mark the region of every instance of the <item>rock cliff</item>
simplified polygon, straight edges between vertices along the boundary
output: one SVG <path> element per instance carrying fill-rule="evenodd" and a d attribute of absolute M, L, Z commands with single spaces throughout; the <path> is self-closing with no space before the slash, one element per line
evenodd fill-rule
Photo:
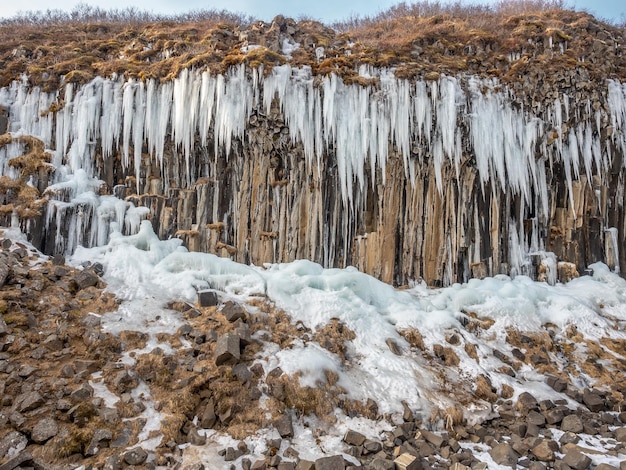
<path fill-rule="evenodd" d="M 421 279 L 435 286 L 502 273 L 528 275 L 551 282 L 576 276 L 591 263 L 602 260 L 617 272 L 626 265 L 624 197 L 624 153 L 626 149 L 626 74 L 623 30 L 601 23 L 584 13 L 550 10 L 513 15 L 396 15 L 380 21 L 353 25 L 340 33 L 314 22 L 277 18 L 271 23 L 141 25 L 121 31 L 107 24 L 75 26 L 87 37 L 55 64 L 50 61 L 54 40 L 46 30 L 37 32 L 48 46 L 32 47 L 25 37 L 11 34 L 3 50 L 5 70 L 0 97 L 0 159 L 2 175 L 2 224 L 18 224 L 45 253 L 71 252 L 78 245 L 104 244 L 112 231 L 134 232 L 142 218 L 149 217 L 159 237 L 181 237 L 190 250 L 211 252 L 256 265 L 306 258 L 330 267 L 353 266 L 397 286 Z"/>

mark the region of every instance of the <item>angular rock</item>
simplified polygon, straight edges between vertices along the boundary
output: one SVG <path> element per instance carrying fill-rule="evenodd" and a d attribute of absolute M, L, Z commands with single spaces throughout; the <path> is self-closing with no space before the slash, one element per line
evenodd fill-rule
<path fill-rule="evenodd" d="M 246 316 L 246 310 L 242 306 L 231 301 L 227 301 L 224 305 L 221 310 L 221 312 L 229 322 L 233 323 L 239 319 L 244 320 L 245 322 Z"/>
<path fill-rule="evenodd" d="M 203 433 L 201 436 L 196 428 L 191 428 L 187 434 L 187 441 L 191 444 L 197 446 L 202 446 L 206 444 L 206 437 Z"/>
<path fill-rule="evenodd" d="M 394 463 L 396 467 L 396 470 L 422 470 L 422 465 L 420 459 L 417 457 L 408 453 L 403 453 L 394 460 Z"/>
<path fill-rule="evenodd" d="M 228 447 L 225 452 L 224 456 L 224 460 L 227 462 L 233 461 L 240 457 L 243 453 L 242 451 L 233 447 Z"/>
<path fill-rule="evenodd" d="M 56 421 L 52 418 L 48 417 L 41 420 L 33 427 L 31 434 L 31 439 L 36 443 L 41 444 L 47 441 L 51 438 L 57 435 L 58 431 L 58 425 Z"/>
<path fill-rule="evenodd" d="M 267 468 L 267 462 L 266 464 L 265 460 L 259 460 L 255 462 L 254 462 L 250 468 L 250 470 L 266 470 Z"/>
<path fill-rule="evenodd" d="M 519 395 L 518 400 L 516 405 L 518 410 L 522 412 L 526 413 L 531 410 L 536 410 L 538 407 L 538 402 L 534 396 L 527 392 L 524 392 Z"/>
<path fill-rule="evenodd" d="M 568 466 L 575 470 L 586 470 L 592 462 L 590 458 L 584 454 L 575 449 L 569 449 L 566 453 L 563 460 Z"/>
<path fill-rule="evenodd" d="M 139 465 L 145 462 L 148 456 L 147 451 L 142 448 L 138 447 L 125 452 L 123 456 L 124 462 L 130 465 Z"/>
<path fill-rule="evenodd" d="M 558 409 L 553 409 L 547 410 L 544 414 L 545 420 L 547 424 L 551 425 L 555 425 L 560 423 L 563 419 L 564 415 L 563 411 L 557 408 Z"/>
<path fill-rule="evenodd" d="M 9 274 L 9 266 L 4 261 L 0 260 L 0 287 L 4 286 L 4 285 Z"/>
<path fill-rule="evenodd" d="M 85 269 L 80 272 L 75 276 L 74 280 L 79 290 L 86 289 L 84 288 L 95 286 L 97 285 L 99 278 L 94 272 L 89 269 Z"/>
<path fill-rule="evenodd" d="M 218 305 L 219 301 L 218 297 L 216 292 L 211 290 L 202 290 L 198 292 L 198 302 L 199 306 L 204 307 L 214 306 Z"/>
<path fill-rule="evenodd" d="M 113 436 L 111 431 L 107 429 L 97 429 L 94 433 L 89 445 L 85 453 L 86 456 L 91 456 L 96 455 L 99 451 L 101 449 L 109 446 L 110 441 L 111 441 Z"/>
<path fill-rule="evenodd" d="M 307 460 L 300 460 L 296 466 L 296 470 L 314 470 L 315 466 L 315 463 Z"/>
<path fill-rule="evenodd" d="M 425 440 L 429 442 L 431 444 L 436 448 L 440 448 L 443 444 L 445 440 L 440 436 L 436 434 L 426 430 L 421 430 L 421 433 Z"/>
<path fill-rule="evenodd" d="M 543 439 L 538 445 L 534 446 L 531 450 L 532 453 L 538 460 L 546 462 L 554 461 L 555 457 L 555 451 L 558 451 L 559 447 L 555 441 L 548 439 Z"/>
<path fill-rule="evenodd" d="M 21 401 L 18 410 L 23 413 L 30 411 L 40 407 L 46 402 L 41 395 L 37 391 L 33 391 L 26 394 Z"/>
<path fill-rule="evenodd" d="M 28 465 L 23 465 L 33 461 L 32 455 L 28 451 L 24 451 L 11 458 L 0 466 L 0 470 L 13 470 L 19 467 L 25 467 Z"/>
<path fill-rule="evenodd" d="M 605 405 L 604 401 L 602 397 L 593 391 L 586 389 L 583 394 L 583 403 L 588 407 L 591 412 L 597 412 L 601 411 L 605 409 Z"/>
<path fill-rule="evenodd" d="M 619 470 L 618 468 L 612 465 L 605 463 L 601 463 L 595 467 L 595 470 Z"/>
<path fill-rule="evenodd" d="M 217 342 L 215 352 L 215 362 L 217 366 L 229 363 L 234 363 L 240 360 L 240 340 L 238 335 L 230 333 L 226 333 L 220 337 Z"/>
<path fill-rule="evenodd" d="M 209 400 L 205 408 L 200 421 L 200 426 L 205 429 L 211 429 L 215 424 L 217 420 L 217 417 L 215 413 L 215 406 L 213 400 Z"/>
<path fill-rule="evenodd" d="M 315 460 L 315 470 L 345 470 L 345 463 L 343 457 L 340 455 L 333 456 L 325 457 Z"/>
<path fill-rule="evenodd" d="M 516 468 L 519 456 L 508 443 L 503 442 L 498 444 L 489 451 L 490 455 L 496 464 L 502 465 L 511 467 Z"/>
<path fill-rule="evenodd" d="M 391 460 L 381 457 L 376 457 L 369 465 L 370 470 L 395 470 L 395 463 Z"/>
<path fill-rule="evenodd" d="M 8 454 L 15 455 L 25 449 L 28 444 L 28 439 L 24 434 L 14 431 L 9 433 L 0 440 L 0 459 L 4 458 Z"/>
<path fill-rule="evenodd" d="M 532 410 L 528 413 L 527 417 L 527 421 L 529 424 L 533 424 L 540 427 L 544 426 L 546 422 L 544 415 L 536 411 Z"/>
<path fill-rule="evenodd" d="M 583 432 L 583 424 L 582 419 L 577 415 L 573 414 L 564 417 L 561 423 L 560 427 L 562 431 L 567 432 L 571 432 L 577 434 Z"/>
<path fill-rule="evenodd" d="M 557 392 L 564 392 L 567 388 L 567 382 L 557 377 L 552 376 L 548 376 L 546 380 L 546 383 Z"/>
<path fill-rule="evenodd" d="M 368 452 L 366 453 L 374 454 L 378 452 L 382 449 L 382 445 L 380 442 L 368 439 L 366 439 L 363 443 L 363 448 Z"/>
<path fill-rule="evenodd" d="M 293 437 L 294 433 L 291 417 L 285 413 L 280 417 L 276 420 L 275 420 L 273 424 L 276 429 L 282 438 Z"/>
<path fill-rule="evenodd" d="M 113 456 L 108 457 L 105 462 L 103 468 L 103 470 L 122 470 L 122 462 L 119 456 L 115 455 L 111 455 Z"/>
<path fill-rule="evenodd" d="M 0 337 L 2 337 L 8 334 L 9 332 L 8 326 L 7 325 L 1 315 L 0 317 Z M 1 346 L 0 348 L 1 350 Z"/>
<path fill-rule="evenodd" d="M 296 466 L 294 462 L 282 462 L 278 465 L 277 470 L 295 470 Z"/>
<path fill-rule="evenodd" d="M 626 442 L 626 427 L 622 427 L 615 430 L 615 439 L 619 442 Z"/>
<path fill-rule="evenodd" d="M 360 446 L 365 442 L 366 438 L 364 435 L 356 431 L 348 429 L 345 434 L 343 439 L 347 444 L 355 446 Z"/>
<path fill-rule="evenodd" d="M 244 384 L 251 379 L 253 375 L 252 373 L 246 364 L 240 363 L 233 366 L 232 370 L 232 374 L 240 379 Z"/>
<path fill-rule="evenodd" d="M 122 394 L 130 391 L 135 388 L 138 384 L 137 379 L 132 376 L 127 370 L 121 370 L 115 374 L 113 381 L 113 385 L 115 389 L 118 394 Z"/>
<path fill-rule="evenodd" d="M 82 384 L 84 385 L 71 393 L 70 396 L 71 400 L 76 403 L 83 402 L 89 399 L 93 396 L 94 390 L 91 386 L 87 384 Z"/>

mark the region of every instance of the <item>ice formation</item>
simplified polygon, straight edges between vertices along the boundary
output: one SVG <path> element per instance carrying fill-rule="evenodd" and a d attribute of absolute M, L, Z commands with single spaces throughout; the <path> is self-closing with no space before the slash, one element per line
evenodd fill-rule
<path fill-rule="evenodd" d="M 273 104 L 278 104 L 293 143 L 302 143 L 308 173 L 320 172 L 321 163 L 331 155 L 336 163 L 342 202 L 348 214 L 365 205 L 366 187 L 385 183 L 388 156 L 393 148 L 402 157 L 405 175 L 417 185 L 421 168 L 432 164 L 439 193 L 444 197 L 442 171 L 450 167 L 458 179 L 463 166 L 474 165 L 484 197 L 499 190 L 523 200 L 523 207 L 510 216 L 514 227 L 507 242 L 520 248 L 511 250 L 509 262 L 512 272 L 523 272 L 529 253 L 545 251 L 542 240 L 529 237 L 522 224 L 525 207 L 537 221 L 544 221 L 550 209 L 548 174 L 563 168 L 573 218 L 577 218 L 574 184 L 581 179 L 591 184 L 603 183 L 615 152 L 626 153 L 626 85 L 610 79 L 606 84 L 607 115 L 587 101 L 576 108 L 585 110 L 570 127 L 570 96 L 560 95 L 538 115 L 520 106 L 510 90 L 493 79 L 443 75 L 436 81 L 399 79 L 392 70 L 361 67 L 360 76 L 376 80 L 377 85 L 348 85 L 336 74 L 315 78 L 308 67 L 276 66 L 268 73 L 240 65 L 220 76 L 207 71 L 185 70 L 173 82 L 99 77 L 80 87 L 68 83 L 62 91 L 49 93 L 29 84 L 26 78 L 0 90 L 0 101 L 9 107 L 9 132 L 38 136 L 51 151 L 57 171 L 51 193 L 68 190 L 70 184 L 85 189 L 48 205 L 47 224 L 59 219 L 70 214 L 64 204 L 74 205 L 69 240 L 57 240 L 55 249 L 70 252 L 79 244 L 92 245 L 106 243 L 113 223 L 133 233 L 143 212 L 125 215 L 131 204 L 115 203 L 79 182 L 102 177 L 103 162 L 121 155 L 121 166 L 134 174 L 137 192 L 147 183 L 141 168 L 146 157 L 162 165 L 168 142 L 174 143 L 173 151 L 181 159 L 180 174 L 163 174 L 164 192 L 173 178 L 186 188 L 207 173 L 192 162 L 193 152 L 204 152 L 211 160 L 228 159 L 236 142 L 244 142 L 252 113 L 269 114 Z M 0 151 L 1 175 L 12 175 L 6 161 L 20 150 L 8 145 Z M 602 121 L 611 120 L 611 133 L 603 132 Z M 349 238 L 351 221 L 344 221 L 345 239 Z M 605 233 L 618 240 L 607 224 Z M 324 257 L 332 264 L 332 255 Z M 58 111 L 53 105 L 63 103 Z"/>

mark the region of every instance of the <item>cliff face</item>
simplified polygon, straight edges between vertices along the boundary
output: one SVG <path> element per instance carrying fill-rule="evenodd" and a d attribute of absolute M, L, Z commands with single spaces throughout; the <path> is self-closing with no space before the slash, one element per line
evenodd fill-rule
<path fill-rule="evenodd" d="M 626 149 L 626 86 L 622 85 L 623 47 L 618 39 L 612 41 L 610 71 L 600 80 L 597 69 L 580 63 L 547 74 L 539 65 L 510 56 L 506 75 L 500 80 L 477 70 L 406 76 L 406 66 L 384 68 L 361 64 L 353 73 L 321 73 L 325 50 L 293 41 L 294 32 L 278 26 L 275 46 L 283 58 L 270 66 L 232 65 L 220 73 L 184 68 L 174 79 L 97 78 L 84 84 L 69 84 L 57 91 L 45 91 L 24 79 L 0 90 L 6 120 L 0 119 L 0 134 L 5 134 L 0 153 L 4 194 L 4 223 L 19 223 L 45 252 L 71 252 L 78 245 L 104 244 L 113 229 L 133 233 L 144 216 L 150 218 L 159 237 L 179 236 L 191 250 L 214 252 L 244 263 L 262 264 L 305 258 L 333 267 L 354 266 L 387 282 L 401 284 L 421 278 L 436 286 L 499 273 L 526 274 L 553 282 L 560 276 L 564 281 L 597 260 L 617 271 L 626 264 L 626 252 L 619 249 L 626 235 L 624 207 L 624 153 Z M 546 59 L 560 64 L 568 50 L 549 41 L 541 46 Z M 313 65 L 286 64 L 298 48 L 318 53 Z M 586 60 L 596 64 L 607 51 L 592 42 Z M 238 46 L 244 58 L 261 49 L 248 44 Z"/>

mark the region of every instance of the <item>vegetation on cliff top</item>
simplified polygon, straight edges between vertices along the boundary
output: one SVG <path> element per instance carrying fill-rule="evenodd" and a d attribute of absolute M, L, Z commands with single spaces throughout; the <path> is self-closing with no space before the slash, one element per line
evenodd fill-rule
<path fill-rule="evenodd" d="M 356 17 L 328 26 L 309 19 L 294 20 L 276 17 L 270 24 L 227 11 L 203 10 L 176 16 L 155 15 L 131 8 L 124 10 L 107 10 L 81 5 L 68 13 L 56 10 L 23 14 L 0 22 L 0 87 L 26 74 L 32 82 L 50 90 L 58 88 L 62 82 L 86 82 L 96 75 L 107 76 L 123 74 L 130 77 L 166 80 L 176 77 L 182 68 L 208 68 L 215 72 L 222 72 L 232 65 L 244 63 L 254 67 L 263 64 L 270 66 L 287 62 L 297 65 L 310 65 L 316 74 L 340 73 L 346 81 L 363 81 L 355 72 L 359 65 L 367 64 L 379 67 L 395 67 L 397 76 L 435 78 L 442 73 L 454 74 L 466 72 L 483 76 L 496 76 L 506 82 L 517 82 L 533 70 L 541 69 L 546 75 L 552 70 L 585 69 L 590 78 L 626 78 L 625 26 L 603 23 L 587 13 L 569 10 L 561 0 L 504 0 L 494 6 L 450 4 L 424 0 L 413 4 L 401 3 L 373 17 Z"/>

